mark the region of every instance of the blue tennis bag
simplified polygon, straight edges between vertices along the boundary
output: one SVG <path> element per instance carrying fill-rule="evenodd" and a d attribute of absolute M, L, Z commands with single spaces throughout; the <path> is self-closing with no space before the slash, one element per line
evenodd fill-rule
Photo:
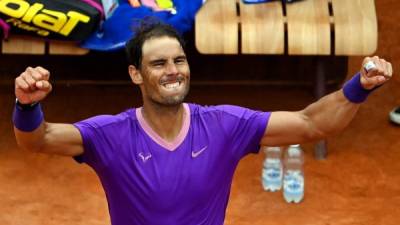
<path fill-rule="evenodd" d="M 120 0 L 118 6 L 110 17 L 88 38 L 82 42 L 80 46 L 91 50 L 102 51 L 117 51 L 123 49 L 126 43 L 134 34 L 132 28 L 139 20 L 149 16 L 157 18 L 166 23 L 171 25 L 179 31 L 182 34 L 192 29 L 194 22 L 195 15 L 202 5 L 203 0 L 174 0 L 173 2 L 175 9 L 173 13 L 170 11 L 155 11 L 146 6 L 134 7 L 126 0 Z"/>

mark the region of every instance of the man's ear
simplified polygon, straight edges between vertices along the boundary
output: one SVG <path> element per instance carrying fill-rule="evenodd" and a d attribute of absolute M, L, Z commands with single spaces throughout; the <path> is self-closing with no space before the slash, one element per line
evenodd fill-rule
<path fill-rule="evenodd" d="M 133 83 L 138 85 L 142 84 L 143 80 L 142 76 L 140 72 L 135 66 L 131 65 L 129 65 L 128 70 L 129 70 L 129 74 Z"/>

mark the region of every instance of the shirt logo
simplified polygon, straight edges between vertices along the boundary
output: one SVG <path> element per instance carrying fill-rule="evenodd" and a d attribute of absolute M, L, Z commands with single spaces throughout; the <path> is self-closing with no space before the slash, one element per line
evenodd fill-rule
<path fill-rule="evenodd" d="M 199 156 L 202 152 L 206 150 L 208 146 L 206 146 L 201 149 L 197 151 L 192 151 L 192 158 L 195 158 Z"/>
<path fill-rule="evenodd" d="M 138 154 L 140 158 L 141 158 L 144 163 L 152 157 L 152 156 L 149 152 L 148 155 L 145 156 L 143 152 L 141 152 Z"/>

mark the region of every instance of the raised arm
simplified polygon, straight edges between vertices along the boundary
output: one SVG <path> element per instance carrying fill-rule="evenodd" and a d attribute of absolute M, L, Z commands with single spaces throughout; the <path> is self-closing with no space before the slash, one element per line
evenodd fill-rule
<path fill-rule="evenodd" d="M 61 124 L 45 122 L 39 101 L 43 100 L 51 91 L 52 87 L 49 81 L 50 75 L 49 71 L 41 67 L 32 68 L 28 67 L 22 74 L 15 79 L 15 93 L 17 100 L 13 115 L 14 131 L 18 145 L 22 148 L 33 151 L 51 154 L 55 154 L 69 156 L 75 156 L 83 153 L 83 149 L 82 138 L 78 129 L 71 124 Z"/>
<path fill-rule="evenodd" d="M 352 79 L 345 84 L 342 89 L 335 92 L 324 97 L 300 111 L 294 112 L 287 112 L 281 111 L 272 113 L 263 137 L 260 144 L 267 146 L 278 146 L 318 140 L 337 133 L 343 130 L 350 122 L 354 117 L 358 110 L 360 105 L 371 91 L 375 88 L 383 84 L 392 77 L 392 67 L 390 63 L 375 56 L 371 58 L 368 57 L 363 60 L 362 67 L 359 74 L 355 75 Z"/>

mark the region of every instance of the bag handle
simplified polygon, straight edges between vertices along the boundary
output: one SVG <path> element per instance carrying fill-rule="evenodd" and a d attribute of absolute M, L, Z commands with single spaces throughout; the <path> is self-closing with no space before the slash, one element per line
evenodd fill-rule
<path fill-rule="evenodd" d="M 3 31 L 3 39 L 8 39 L 8 38 L 10 27 L 5 21 L 0 18 L 0 29 L 4 30 Z"/>
<path fill-rule="evenodd" d="M 104 10 L 101 4 L 100 5 L 97 1 L 93 0 L 82 0 L 82 1 L 95 8 L 99 11 L 101 15 L 101 19 L 104 19 L 105 17 Z"/>

